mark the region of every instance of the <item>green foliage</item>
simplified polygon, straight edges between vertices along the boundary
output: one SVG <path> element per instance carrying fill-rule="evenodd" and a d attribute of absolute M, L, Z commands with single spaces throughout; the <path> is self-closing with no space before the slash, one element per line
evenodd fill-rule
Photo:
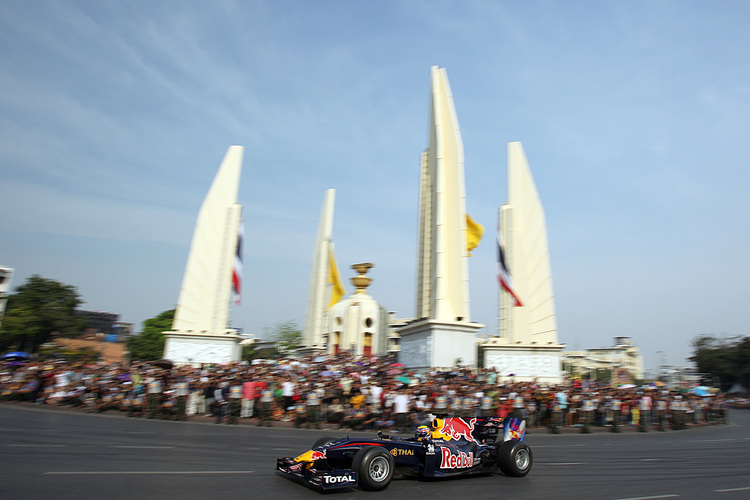
<path fill-rule="evenodd" d="M 86 317 L 76 314 L 76 309 L 82 302 L 75 287 L 33 275 L 25 283 L 17 288 L 15 293 L 10 295 L 0 331 L 0 350 L 14 349 L 35 352 L 47 341 L 53 332 L 58 332 L 61 336 L 73 337 L 83 333 L 87 323 Z"/>
<path fill-rule="evenodd" d="M 258 352 L 254 345 L 243 345 L 242 348 L 241 359 L 244 360 L 250 361 L 258 357 Z"/>
<path fill-rule="evenodd" d="M 595 370 L 595 376 L 597 381 L 601 383 L 606 384 L 611 383 L 612 379 L 613 370 L 606 368 L 600 368 Z"/>
<path fill-rule="evenodd" d="M 746 387 L 750 387 L 750 337 L 734 337 L 727 339 L 720 339 L 710 336 L 700 336 L 693 341 L 694 354 L 690 358 L 696 365 L 699 372 L 709 374 L 713 377 L 719 377 L 722 389 L 726 390 L 737 381 Z"/>
<path fill-rule="evenodd" d="M 155 317 L 144 321 L 144 329 L 139 335 L 131 337 L 128 341 L 127 347 L 131 360 L 146 361 L 158 360 L 162 358 L 164 349 L 165 339 L 163 332 L 171 330 L 174 317 L 175 309 L 165 311 Z"/>
<path fill-rule="evenodd" d="M 286 355 L 296 350 L 299 346 L 301 342 L 303 334 L 294 320 L 277 323 L 271 327 L 263 327 L 264 338 L 275 339 L 276 347 L 279 353 Z"/>

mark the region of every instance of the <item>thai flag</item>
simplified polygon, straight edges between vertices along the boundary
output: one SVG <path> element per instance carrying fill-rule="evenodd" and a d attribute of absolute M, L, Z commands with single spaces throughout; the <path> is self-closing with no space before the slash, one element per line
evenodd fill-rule
<path fill-rule="evenodd" d="M 503 289 L 504 289 L 515 299 L 515 306 L 521 306 L 523 305 L 517 295 L 513 287 L 511 277 L 505 262 L 503 239 L 498 225 L 497 236 L 498 262 L 499 273 L 498 278 L 499 282 Z"/>
<path fill-rule="evenodd" d="M 235 302 L 236 306 L 241 304 L 241 287 L 242 265 L 242 246 L 244 234 L 244 220 L 241 220 L 238 229 L 237 245 L 234 260 L 232 279 Z"/>

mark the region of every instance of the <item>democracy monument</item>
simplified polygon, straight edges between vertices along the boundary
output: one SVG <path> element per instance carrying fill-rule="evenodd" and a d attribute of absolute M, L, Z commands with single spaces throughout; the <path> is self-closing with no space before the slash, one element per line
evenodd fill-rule
<path fill-rule="evenodd" d="M 463 145 L 446 69 L 435 66 L 430 69 L 430 114 L 427 149 L 421 153 L 415 317 L 396 321 L 365 291 L 372 279 L 366 275 L 374 265 L 367 262 L 350 266 L 359 274 L 351 279 L 357 290 L 347 299 L 336 262 L 332 237 L 335 190 L 330 188 L 325 195 L 313 253 L 309 293 L 301 352 L 334 355 L 343 351 L 366 356 L 398 352 L 399 361 L 409 368 L 419 370 L 459 366 L 495 368 L 501 379 L 532 380 L 549 383 L 561 383 L 560 352 L 564 346 L 558 341 L 545 215 L 520 141 L 508 144 L 508 200 L 498 211 L 497 247 L 498 255 L 498 335 L 477 337 L 484 325 L 473 321 L 470 313 L 468 257 L 481 238 L 484 229 L 466 213 Z M 177 363 L 223 363 L 240 361 L 242 337 L 228 325 L 232 289 L 239 294 L 241 255 L 241 207 L 237 202 L 243 147 L 230 146 L 200 210 L 193 237 L 172 329 L 166 335 L 165 356 Z"/>

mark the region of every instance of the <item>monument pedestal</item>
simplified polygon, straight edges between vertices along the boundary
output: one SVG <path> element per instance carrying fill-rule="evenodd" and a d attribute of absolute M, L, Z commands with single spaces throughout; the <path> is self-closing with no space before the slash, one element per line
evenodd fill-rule
<path fill-rule="evenodd" d="M 182 331 L 174 331 L 164 332 L 165 338 L 164 357 L 179 365 L 188 364 L 192 365 L 205 364 L 225 364 L 241 361 L 241 348 L 240 343 L 243 339 L 233 330 L 229 330 L 225 333 L 198 333 Z"/>
<path fill-rule="evenodd" d="M 523 344 L 519 343 L 511 344 L 501 337 L 491 338 L 481 344 L 483 355 L 484 368 L 495 368 L 498 374 L 498 381 L 507 381 L 511 379 L 515 381 L 530 381 L 535 380 L 540 383 L 556 385 L 563 383 L 560 367 L 560 353 L 565 346 L 558 344 L 548 344 L 544 345 L 532 343 Z"/>
<path fill-rule="evenodd" d="M 399 361 L 412 369 L 449 368 L 459 365 L 475 367 L 477 363 L 477 350 L 476 333 L 486 325 L 476 323 L 462 322 L 449 322 L 433 320 L 423 320 L 403 326 L 398 332 L 401 337 L 400 344 Z"/>

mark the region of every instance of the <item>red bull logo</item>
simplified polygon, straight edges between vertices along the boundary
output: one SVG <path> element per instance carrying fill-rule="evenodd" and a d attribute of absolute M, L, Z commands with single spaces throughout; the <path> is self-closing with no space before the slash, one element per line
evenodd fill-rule
<path fill-rule="evenodd" d="M 442 448 L 441 464 L 440 469 L 458 469 L 469 468 L 474 465 L 474 456 L 473 452 L 465 453 L 459 450 L 458 454 L 454 454 L 447 448 Z"/>
<path fill-rule="evenodd" d="M 461 438 L 471 442 L 476 442 L 473 436 L 474 426 L 477 420 L 475 417 L 466 422 L 463 418 L 447 418 L 445 419 L 436 419 L 433 422 L 433 438 L 437 439 L 441 438 L 447 440 L 455 439 L 457 440 Z"/>
<path fill-rule="evenodd" d="M 318 460 L 322 460 L 326 459 L 326 454 L 325 450 L 321 451 L 311 450 L 300 455 L 294 459 L 297 462 L 305 462 L 309 463 L 314 462 Z"/>
<path fill-rule="evenodd" d="M 525 421 L 521 421 L 517 419 L 511 419 L 508 423 L 504 435 L 504 441 L 513 440 L 523 440 L 525 433 Z"/>

